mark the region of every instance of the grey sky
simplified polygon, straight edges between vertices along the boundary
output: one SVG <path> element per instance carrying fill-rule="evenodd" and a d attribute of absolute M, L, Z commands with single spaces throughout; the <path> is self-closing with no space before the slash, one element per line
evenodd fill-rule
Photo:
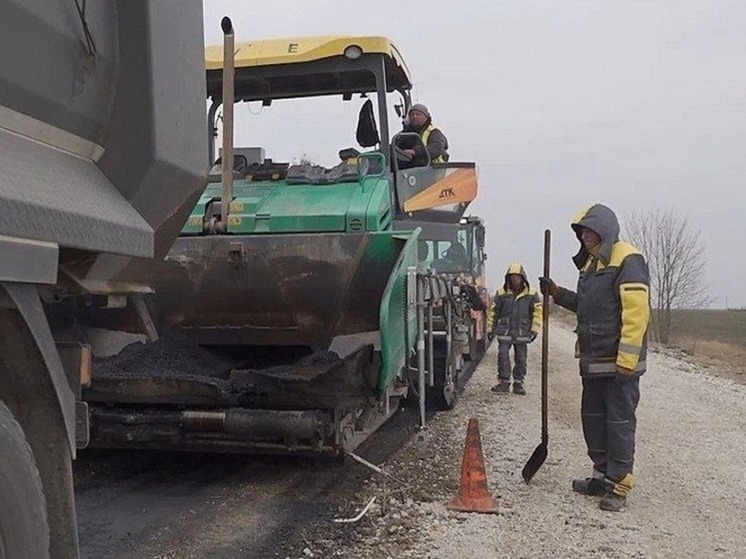
<path fill-rule="evenodd" d="M 327 34 L 385 35 L 394 40 L 407 61 L 415 82 L 414 99 L 427 104 L 451 144 L 451 160 L 474 160 L 479 166 L 480 194 L 470 211 L 485 218 L 488 228 L 489 284 L 495 288 L 510 260 L 523 261 L 532 280 L 540 275 L 542 231 L 548 226 L 554 233 L 553 275 L 558 282 L 573 285 L 577 275 L 569 259 L 578 246 L 568 224 L 575 211 L 596 201 L 610 205 L 622 219 L 634 209 L 673 208 L 699 229 L 706 248 L 715 306 L 746 307 L 746 293 L 742 287 L 746 264 L 738 252 L 746 243 L 742 217 L 746 204 L 746 32 L 746 2 L 735 0 L 595 0 L 385 1 L 358 3 L 324 0 L 249 2 L 237 0 L 205 0 L 205 37 L 208 45 L 221 42 L 220 17 L 230 15 L 239 41 L 273 37 Z M 237 122 L 236 143 L 267 146 L 267 156 L 277 160 L 307 153 L 331 164 L 340 148 L 354 145 L 357 104 L 327 100 L 312 106 L 271 106 L 274 127 L 259 126 L 244 108 Z"/>

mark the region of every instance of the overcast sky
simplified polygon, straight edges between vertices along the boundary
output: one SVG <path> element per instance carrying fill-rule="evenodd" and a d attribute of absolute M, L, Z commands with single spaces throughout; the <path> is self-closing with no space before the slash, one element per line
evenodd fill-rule
<path fill-rule="evenodd" d="M 623 219 L 634 210 L 673 209 L 702 232 L 715 306 L 746 307 L 743 213 L 746 202 L 746 0 L 499 0 L 346 2 L 326 0 L 251 2 L 239 0 L 205 0 L 205 43 L 221 42 L 220 19 L 225 15 L 232 17 L 238 41 L 275 37 L 328 34 L 388 35 L 398 46 L 413 73 L 413 99 L 426 104 L 451 144 L 451 161 L 477 161 L 481 194 L 469 210 L 486 220 L 489 285 L 495 288 L 511 260 L 523 261 L 534 284 L 541 271 L 543 229 L 550 228 L 554 236 L 552 274 L 559 283 L 574 285 L 577 276 L 570 260 L 578 245 L 568 225 L 575 211 L 597 201 L 608 204 Z M 268 156 L 280 161 L 305 154 L 333 166 L 338 149 L 353 145 L 359 101 L 319 100 L 305 106 L 278 103 L 263 111 L 253 106 L 237 110 L 236 145 L 264 145 Z"/>

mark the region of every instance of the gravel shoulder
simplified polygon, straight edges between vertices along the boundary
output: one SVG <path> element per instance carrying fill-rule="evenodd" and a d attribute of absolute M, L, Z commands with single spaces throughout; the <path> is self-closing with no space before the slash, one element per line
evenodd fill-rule
<path fill-rule="evenodd" d="M 492 347 L 472 378 L 454 411 L 437 414 L 430 422 L 424 451 L 411 440 L 384 465 L 397 481 L 383 483 L 381 475 L 370 476 L 359 492 L 358 501 L 345 503 L 337 512 L 340 517 L 354 517 L 374 495 L 377 501 L 357 524 L 331 524 L 322 539 L 315 530 L 305 536 L 305 546 L 289 557 L 338 557 L 373 558 L 426 557 L 434 559 L 512 557 L 622 558 L 745 557 L 746 546 L 745 478 L 742 473 L 746 444 L 746 386 L 715 375 L 714 370 L 676 358 L 671 353 L 651 352 L 648 371 L 642 379 L 638 421 L 636 475 L 638 482 L 623 513 L 601 512 L 595 499 L 571 493 L 570 479 L 590 473 L 580 426 L 580 382 L 573 354 L 574 338 L 568 326 L 554 322 L 550 332 L 549 457 L 530 485 L 524 484 L 519 472 L 540 440 L 540 345 L 534 343 L 529 354 L 528 397 L 489 392 L 495 380 L 496 347 Z M 498 516 L 447 512 L 444 503 L 456 493 L 468 418 L 478 418 L 490 490 L 500 505 Z"/>

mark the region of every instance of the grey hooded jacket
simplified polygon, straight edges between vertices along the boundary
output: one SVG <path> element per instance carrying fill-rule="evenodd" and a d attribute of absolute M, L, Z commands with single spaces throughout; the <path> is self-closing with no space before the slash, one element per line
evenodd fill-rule
<path fill-rule="evenodd" d="M 511 263 L 505 275 L 505 282 L 502 288 L 498 289 L 493 300 L 493 324 L 492 331 L 500 342 L 527 343 L 541 330 L 542 316 L 541 299 L 535 290 L 531 290 L 525 270 L 520 263 Z M 522 276 L 525 284 L 524 289 L 519 293 L 513 292 L 510 288 L 509 275 L 518 274 Z"/>
<path fill-rule="evenodd" d="M 573 259 L 580 272 L 576 292 L 561 287 L 554 301 L 577 315 L 577 335 L 576 356 L 580 358 L 580 373 L 584 377 L 611 376 L 617 373 L 619 367 L 640 375 L 646 370 L 646 337 L 650 313 L 649 298 L 649 275 L 647 265 L 641 253 L 631 245 L 619 240 L 620 227 L 616 216 L 610 208 L 601 204 L 595 204 L 577 214 L 571 225 L 579 239 L 583 228 L 588 228 L 596 232 L 602 241 L 592 254 L 582 244 L 579 251 Z"/>

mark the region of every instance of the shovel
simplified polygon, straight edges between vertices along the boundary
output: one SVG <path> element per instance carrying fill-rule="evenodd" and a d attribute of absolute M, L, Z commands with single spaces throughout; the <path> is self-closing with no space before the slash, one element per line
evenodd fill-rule
<path fill-rule="evenodd" d="M 541 413 L 542 423 L 541 442 L 536 448 L 522 470 L 522 478 L 528 484 L 547 458 L 548 452 L 548 375 L 548 351 L 549 341 L 548 337 L 549 327 L 549 297 L 548 293 L 542 293 L 542 328 L 541 351 Z M 550 256 L 551 234 L 550 230 L 544 230 L 544 248 L 543 277 L 550 278 Z"/>

